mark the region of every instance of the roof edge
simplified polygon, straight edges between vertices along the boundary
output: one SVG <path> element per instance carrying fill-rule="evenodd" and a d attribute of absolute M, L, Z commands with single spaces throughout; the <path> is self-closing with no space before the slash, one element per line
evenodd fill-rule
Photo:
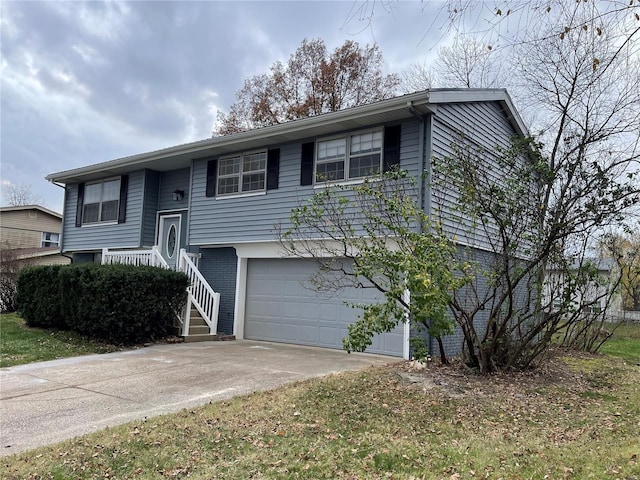
<path fill-rule="evenodd" d="M 0 212 L 5 212 L 27 210 L 38 210 L 42 212 L 56 217 L 62 220 L 62 214 L 54 211 L 42 206 L 36 205 L 25 205 L 21 206 L 8 206 L 0 207 Z"/>
<path fill-rule="evenodd" d="M 50 174 L 44 178 L 51 183 L 65 183 L 71 179 L 95 174 L 108 169 L 129 168 L 145 163 L 175 155 L 185 155 L 196 154 L 204 150 L 235 145 L 264 138 L 267 142 L 271 138 L 286 134 L 310 132 L 316 128 L 350 120 L 402 109 L 409 106 L 420 109 L 425 113 L 433 109 L 440 103 L 467 103 L 496 101 L 501 103 L 509 120 L 520 135 L 527 135 L 528 131 L 505 89 L 430 89 L 387 99 L 338 111 L 300 119 L 225 136 L 215 137 L 129 156 Z"/>

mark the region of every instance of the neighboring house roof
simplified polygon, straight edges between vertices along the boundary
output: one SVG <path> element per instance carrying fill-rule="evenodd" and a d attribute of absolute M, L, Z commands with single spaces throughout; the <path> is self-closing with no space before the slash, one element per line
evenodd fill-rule
<path fill-rule="evenodd" d="M 61 214 L 38 205 L 26 205 L 24 206 L 14 206 L 0 207 L 0 213 L 7 212 L 21 211 L 30 210 L 37 210 L 44 213 L 55 217 L 62 220 L 62 214 Z"/>
<path fill-rule="evenodd" d="M 17 259 L 22 260 L 24 259 L 42 257 L 52 255 L 58 255 L 61 253 L 59 247 L 39 247 L 35 248 L 25 248 L 15 249 L 14 252 Z"/>
<path fill-rule="evenodd" d="M 438 103 L 447 103 L 499 102 L 516 132 L 526 136 L 527 130 L 505 89 L 431 89 L 360 106 L 230 135 L 211 138 L 146 153 L 139 154 L 83 167 L 51 174 L 45 177 L 48 181 L 65 184 L 82 182 L 103 178 L 107 175 L 118 175 L 146 168 L 162 171 L 171 170 L 190 166 L 192 159 L 228 154 L 239 150 L 244 150 L 334 133 L 339 130 L 355 129 L 375 124 L 397 121 L 419 115 L 437 112 Z"/>

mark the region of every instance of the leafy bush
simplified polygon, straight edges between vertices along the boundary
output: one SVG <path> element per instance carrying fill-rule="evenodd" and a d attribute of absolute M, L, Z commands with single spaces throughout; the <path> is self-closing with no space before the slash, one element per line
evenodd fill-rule
<path fill-rule="evenodd" d="M 24 267 L 24 261 L 18 260 L 15 250 L 3 245 L 0 249 L 0 313 L 14 312 L 16 308 L 16 281 L 20 269 Z"/>
<path fill-rule="evenodd" d="M 58 281 L 61 265 L 52 265 L 50 266 L 32 266 L 24 268 L 18 275 L 16 300 L 17 308 L 28 325 L 34 327 L 68 329 L 61 311 L 59 300 L 60 296 L 60 287 Z"/>
<path fill-rule="evenodd" d="M 25 320 L 31 326 L 67 329 L 112 343 L 121 344 L 134 344 L 152 340 L 164 336 L 171 330 L 175 316 L 179 313 L 185 302 L 188 278 L 182 273 L 151 267 L 141 267 L 118 265 L 79 264 L 79 265 L 28 268 L 18 279 L 18 309 Z"/>

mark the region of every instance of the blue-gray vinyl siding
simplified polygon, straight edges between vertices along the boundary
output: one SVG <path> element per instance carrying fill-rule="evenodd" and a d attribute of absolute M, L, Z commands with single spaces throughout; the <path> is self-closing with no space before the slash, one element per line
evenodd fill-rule
<path fill-rule="evenodd" d="M 118 224 L 105 224 L 87 225 L 80 227 L 75 226 L 78 184 L 67 185 L 66 201 L 63 219 L 64 251 L 77 251 L 98 250 L 104 248 L 135 248 L 140 246 L 141 238 L 144 182 L 144 170 L 129 174 L 126 211 L 126 219 L 124 223 Z"/>
<path fill-rule="evenodd" d="M 148 248 L 156 244 L 158 211 L 176 211 L 182 214 L 182 247 L 187 245 L 187 212 L 189 193 L 190 167 L 173 171 L 161 172 L 150 170 L 139 171 L 130 174 L 127 198 L 126 221 L 121 224 L 96 225 L 75 227 L 78 184 L 68 185 L 65 202 L 64 229 L 64 251 L 90 251 L 105 248 Z M 177 202 L 173 200 L 173 192 L 179 189 L 185 192 L 183 200 Z"/>
<path fill-rule="evenodd" d="M 474 276 L 471 284 L 464 287 L 455 293 L 457 301 L 468 311 L 476 310 L 477 303 L 483 300 L 495 287 L 491 285 L 487 275 L 478 274 Z M 458 252 L 459 258 L 476 265 L 477 273 L 483 271 L 488 272 L 496 270 L 496 263 L 501 269 L 502 258 L 494 253 L 473 248 L 459 247 Z M 535 308 L 535 298 L 529 296 L 535 292 L 535 288 L 528 288 L 525 281 L 513 290 L 512 307 L 524 317 L 531 314 L 531 309 Z M 457 326 L 454 334 L 442 338 L 446 354 L 452 356 L 461 354 L 464 338 L 461 328 Z M 489 318 L 493 306 L 490 302 L 486 307 L 478 310 L 473 319 L 473 327 L 481 339 L 487 330 Z M 436 341 L 432 340 L 433 353 L 437 356 L 438 352 Z M 533 328 L 533 324 L 526 324 L 523 328 Z"/>
<path fill-rule="evenodd" d="M 218 320 L 218 331 L 226 334 L 233 334 L 234 319 L 236 275 L 237 275 L 237 257 L 234 249 L 229 247 L 223 248 L 204 248 L 200 250 L 201 256 L 199 263 L 199 269 L 214 291 L 220 294 L 220 304 Z"/>
<path fill-rule="evenodd" d="M 210 245 L 250 241 L 272 241 L 276 239 L 275 225 L 279 224 L 285 229 L 290 226 L 290 211 L 311 197 L 316 189 L 311 186 L 300 186 L 301 144 L 317 139 L 311 138 L 304 141 L 282 145 L 265 145 L 265 148 L 280 148 L 280 169 L 278 189 L 270 190 L 263 194 L 221 198 L 205 197 L 206 185 L 207 159 L 194 160 L 193 169 L 192 194 L 190 207 L 189 240 L 191 245 Z M 402 123 L 400 158 L 401 168 L 409 170 L 412 174 L 417 175 L 422 167 L 419 158 L 419 122 L 414 120 Z"/>
<path fill-rule="evenodd" d="M 516 133 L 497 101 L 484 103 L 449 104 L 440 105 L 432 119 L 432 146 L 431 157 L 435 159 L 444 159 L 454 154 L 452 145 L 461 144 L 461 135 L 464 135 L 465 143 L 475 148 L 480 147 L 488 151 L 484 156 L 485 164 L 477 167 L 495 173 L 496 182 L 500 181 L 500 174 L 496 164 L 492 162 L 492 153 L 497 145 L 506 148 L 510 147 L 510 140 Z M 451 236 L 456 236 L 461 243 L 484 249 L 490 249 L 490 240 L 487 234 L 480 229 L 474 229 L 471 219 L 461 217 L 455 206 L 458 197 L 454 189 L 433 187 L 431 191 L 431 211 L 436 212 L 443 224 L 444 231 Z"/>
<path fill-rule="evenodd" d="M 161 172 L 158 208 L 161 211 L 179 209 L 186 209 L 188 206 L 189 191 L 190 175 L 190 168 Z M 180 190 L 184 192 L 184 196 L 182 200 L 178 201 L 173 201 L 173 191 Z"/>
<path fill-rule="evenodd" d="M 160 188 L 160 180 L 161 176 L 160 172 L 149 170 L 145 170 L 144 200 L 142 222 L 141 245 L 144 247 L 149 247 L 154 245 L 156 241 L 156 225 Z"/>

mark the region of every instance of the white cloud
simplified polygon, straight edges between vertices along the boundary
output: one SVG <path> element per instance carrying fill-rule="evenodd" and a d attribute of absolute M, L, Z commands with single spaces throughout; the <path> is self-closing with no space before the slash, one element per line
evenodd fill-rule
<path fill-rule="evenodd" d="M 86 44 L 75 44 L 71 47 L 74 52 L 78 54 L 85 64 L 92 66 L 102 66 L 106 65 L 105 59 L 101 57 L 98 53 L 96 49 Z"/>
<path fill-rule="evenodd" d="M 77 24 L 87 35 L 96 37 L 103 40 L 112 41 L 121 41 L 126 34 L 131 16 L 131 8 L 126 2 L 111 0 L 104 2 L 75 2 L 62 1 L 50 2 L 50 7 L 60 15 L 68 20 Z"/>

